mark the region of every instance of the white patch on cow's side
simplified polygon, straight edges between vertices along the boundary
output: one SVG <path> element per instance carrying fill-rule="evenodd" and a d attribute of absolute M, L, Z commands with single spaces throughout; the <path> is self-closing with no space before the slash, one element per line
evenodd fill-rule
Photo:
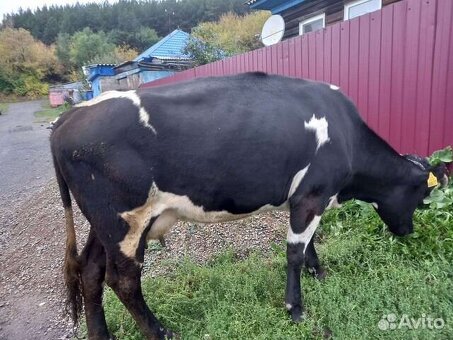
<path fill-rule="evenodd" d="M 371 202 L 371 205 L 376 209 L 378 209 L 378 204 L 375 202 Z"/>
<path fill-rule="evenodd" d="M 319 119 L 314 116 L 316 115 L 313 115 L 309 122 L 305 122 L 305 129 L 309 130 L 313 130 L 315 132 L 317 141 L 317 146 L 316 151 L 324 144 L 331 140 L 330 139 L 328 133 L 328 123 L 325 117 L 323 117 Z"/>
<path fill-rule="evenodd" d="M 87 107 L 92 106 L 109 99 L 125 98 L 131 100 L 134 105 L 139 109 L 139 119 L 142 124 L 146 127 L 151 129 L 155 135 L 157 133 L 155 129 L 149 122 L 151 118 L 145 109 L 141 104 L 141 101 L 135 90 L 128 91 L 109 91 L 102 93 L 98 96 L 88 101 L 84 101 L 74 106 L 77 107 Z"/>
<path fill-rule="evenodd" d="M 330 89 L 337 91 L 341 88 L 340 87 L 336 85 L 332 84 L 330 84 Z"/>
<path fill-rule="evenodd" d="M 91 174 L 91 178 L 94 182 L 95 178 L 95 177 L 93 173 Z"/>
<path fill-rule="evenodd" d="M 292 305 L 288 303 L 286 303 L 285 306 L 288 311 L 292 309 Z"/>
<path fill-rule="evenodd" d="M 334 208 L 340 208 L 342 206 L 338 201 L 337 196 L 339 194 L 334 195 L 329 198 L 329 202 L 327 208 L 326 206 L 326 210 L 328 210 Z"/>
<path fill-rule="evenodd" d="M 310 165 L 309 163 L 304 169 L 302 169 L 296 173 L 296 174 L 293 178 L 288 195 L 288 199 L 293 195 L 296 190 L 306 174 Z"/>
<path fill-rule="evenodd" d="M 305 253 L 306 248 L 319 224 L 321 217 L 322 216 L 315 215 L 313 219 L 302 233 L 298 234 L 294 233 L 290 225 L 289 229 L 288 227 L 287 239 L 287 243 L 292 244 L 297 244 L 302 243 L 304 244 L 304 248 L 303 252 Z"/>
<path fill-rule="evenodd" d="M 147 235 L 147 239 L 157 239 L 162 236 L 179 220 L 203 223 L 211 223 L 231 221 L 244 218 L 259 213 L 272 210 L 288 210 L 287 201 L 278 207 L 268 204 L 261 207 L 257 210 L 253 212 L 245 214 L 233 214 L 226 211 L 205 211 L 203 207 L 195 205 L 188 196 L 177 195 L 169 192 L 160 191 L 154 182 L 150 189 L 147 200 L 143 205 L 132 210 L 120 213 L 120 215 L 128 224 L 130 228 L 124 239 L 119 243 L 120 249 L 127 257 L 134 257 L 142 235 L 152 218 L 159 216 L 152 226 Z"/>

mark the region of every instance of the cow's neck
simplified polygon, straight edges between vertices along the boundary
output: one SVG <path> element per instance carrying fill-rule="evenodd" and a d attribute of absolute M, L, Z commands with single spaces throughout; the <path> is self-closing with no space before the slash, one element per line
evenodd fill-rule
<path fill-rule="evenodd" d="M 380 200 L 382 196 L 387 194 L 391 188 L 397 185 L 406 183 L 410 177 L 410 174 L 413 169 L 413 164 L 408 161 L 391 148 L 388 144 L 366 126 L 358 135 L 358 140 L 355 144 L 352 168 L 353 170 L 351 181 L 341 192 L 339 198 L 344 201 L 354 198 L 368 202 L 375 202 Z"/>

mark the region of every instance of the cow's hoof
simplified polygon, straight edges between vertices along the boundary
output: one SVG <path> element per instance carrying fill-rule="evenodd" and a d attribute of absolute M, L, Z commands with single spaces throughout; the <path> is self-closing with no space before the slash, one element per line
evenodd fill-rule
<path fill-rule="evenodd" d="M 304 317 L 303 309 L 299 306 L 293 306 L 289 311 L 291 318 L 293 322 L 298 323 L 303 321 Z"/>
<path fill-rule="evenodd" d="M 327 275 L 327 270 L 326 270 L 323 268 L 318 268 L 320 269 L 316 272 L 315 277 L 317 279 L 321 281 L 325 279 Z"/>
<path fill-rule="evenodd" d="M 175 333 L 170 330 L 164 328 L 160 328 L 160 338 L 163 339 L 179 339 L 180 337 Z"/>
<path fill-rule="evenodd" d="M 307 269 L 310 274 L 316 279 L 321 281 L 325 279 L 327 275 L 327 271 L 323 268 L 321 267 L 317 267 L 319 268 L 309 268 Z"/>
<path fill-rule="evenodd" d="M 314 274 L 314 276 L 316 279 L 321 281 L 325 279 L 327 275 L 327 271 L 324 268 L 320 267 L 319 267 L 317 271 Z"/>

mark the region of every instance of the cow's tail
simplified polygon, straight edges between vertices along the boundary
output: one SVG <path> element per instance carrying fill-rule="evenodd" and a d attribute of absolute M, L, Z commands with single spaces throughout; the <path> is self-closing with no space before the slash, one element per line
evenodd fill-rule
<path fill-rule="evenodd" d="M 61 174 L 58 164 L 54 157 L 54 163 L 57 181 L 58 183 L 61 197 L 65 211 L 66 229 L 66 246 L 64 264 L 63 270 L 67 296 L 66 301 L 66 311 L 71 317 L 75 325 L 77 325 L 82 309 L 82 291 L 80 271 L 80 265 L 78 259 L 77 248 L 72 206 L 70 194 L 68 186 Z"/>

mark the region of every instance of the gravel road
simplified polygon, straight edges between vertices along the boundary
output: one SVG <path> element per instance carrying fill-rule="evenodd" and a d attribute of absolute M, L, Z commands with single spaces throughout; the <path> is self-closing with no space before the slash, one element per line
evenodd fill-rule
<path fill-rule="evenodd" d="M 10 199 L 39 189 L 47 182 L 52 175 L 50 152 L 48 140 L 49 133 L 48 124 L 35 122 L 36 120 L 33 114 L 41 108 L 43 101 L 32 101 L 28 102 L 10 104 L 8 111 L 0 116 L 0 200 Z"/>
<path fill-rule="evenodd" d="M 74 336 L 72 326 L 63 311 L 63 295 L 62 260 L 64 256 L 64 214 L 58 192 L 51 161 L 48 140 L 50 130 L 46 129 L 47 124 L 35 123 L 33 113 L 41 108 L 42 102 L 36 101 L 23 103 L 11 104 L 6 114 L 0 116 L 0 339 L 65 339 Z M 284 240 L 288 218 L 287 213 L 273 212 L 232 223 L 201 225 L 190 223 L 178 223 L 166 238 L 167 248 L 149 247 L 145 257 L 145 275 L 155 276 L 163 274 L 169 268 L 160 266 L 164 259 L 180 259 L 187 256 L 202 264 L 223 249 L 232 248 L 239 255 L 246 255 L 253 249 L 269 250 L 272 243 Z M 89 225 L 78 209 L 74 207 L 77 238 L 80 250 L 87 233 Z"/>
<path fill-rule="evenodd" d="M 63 320 L 60 307 L 55 306 L 62 299 L 56 294 L 61 284 L 57 281 L 61 276 L 60 264 L 61 250 L 54 251 L 61 245 L 62 231 L 54 232 L 59 223 L 50 226 L 51 217 L 55 217 L 57 221 L 61 220 L 61 209 L 53 200 L 57 199 L 55 184 L 52 191 L 53 176 L 48 139 L 50 131 L 47 123 L 37 123 L 33 113 L 42 108 L 43 101 L 32 101 L 10 104 L 8 110 L 0 116 L 0 330 L 0 339 L 56 339 L 70 335 L 68 323 Z"/>

